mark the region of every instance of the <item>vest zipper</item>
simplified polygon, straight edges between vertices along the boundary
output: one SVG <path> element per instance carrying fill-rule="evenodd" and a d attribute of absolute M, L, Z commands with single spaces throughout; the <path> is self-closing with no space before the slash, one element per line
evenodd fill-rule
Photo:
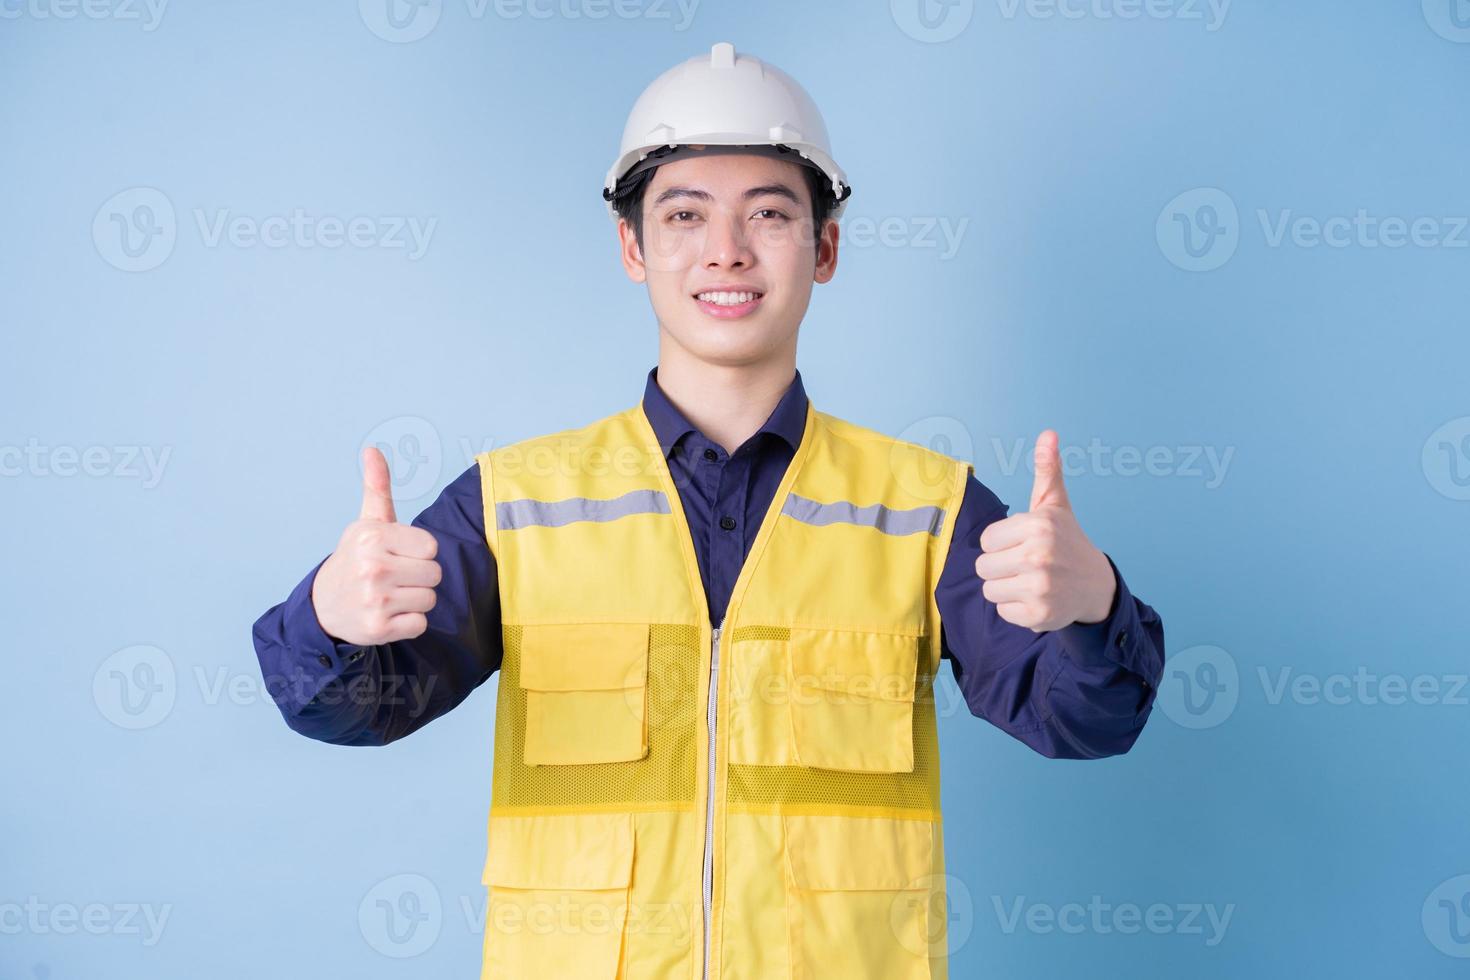
<path fill-rule="evenodd" d="M 712 906 L 713 862 L 713 839 L 717 702 L 719 659 L 719 639 L 724 620 L 723 616 L 720 625 L 712 629 L 712 652 L 707 704 L 708 749 L 707 768 L 707 800 L 704 844 L 702 889 L 703 895 L 703 980 L 709 980 L 710 974 L 709 960 Z"/>

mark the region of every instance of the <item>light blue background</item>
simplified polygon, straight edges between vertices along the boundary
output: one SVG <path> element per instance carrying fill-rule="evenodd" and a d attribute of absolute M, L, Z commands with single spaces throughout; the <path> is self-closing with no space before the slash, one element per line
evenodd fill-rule
<path fill-rule="evenodd" d="M 725 39 L 792 72 L 820 104 L 855 191 L 844 223 L 854 239 L 803 324 L 799 365 L 819 409 L 964 454 L 1014 511 L 1025 508 L 1031 475 L 1010 454 L 1053 425 L 1066 446 L 1156 452 L 1154 476 L 1074 457 L 1068 484 L 1083 526 L 1164 620 L 1172 663 L 1160 705 L 1131 754 L 1102 762 L 1048 762 L 951 701 L 941 724 L 949 869 L 969 903 L 952 924 L 954 977 L 1463 977 L 1470 948 L 1470 783 L 1465 779 L 1467 521 L 1470 231 L 1458 246 L 1332 247 L 1268 234 L 1283 217 L 1433 218 L 1442 239 L 1468 213 L 1470 34 L 1443 3 L 1235 2 L 1220 23 L 1203 3 L 1159 3 L 1132 20 L 1126 0 L 1012 8 L 1008 0 L 959 5 L 930 33 L 903 4 L 702 2 L 682 31 L 681 16 L 512 18 L 447 0 L 421 40 L 385 41 L 353 2 L 171 3 L 151 31 L 142 5 L 64 19 L 66 0 L 4 0 L 0 44 L 4 384 L 0 387 L 5 615 L 0 909 L 105 906 L 103 936 L 0 917 L 3 977 L 475 976 L 495 683 L 408 740 L 379 750 L 333 748 L 294 736 L 261 691 L 249 626 L 329 550 L 358 507 L 357 449 L 371 433 L 420 452 L 417 471 L 398 460 L 400 517 L 411 518 L 482 449 L 593 419 L 636 402 L 657 347 L 646 293 L 625 280 L 598 190 L 633 98 L 658 72 Z M 438 219 L 425 255 L 379 248 L 210 244 L 194 217 L 291 215 Z M 1163 934 L 1008 922 L 1015 904 L 1039 914 L 1098 901 L 1230 910 L 1223 938 L 1171 928 Z M 426 952 L 402 959 L 373 918 L 383 882 L 405 873 L 424 877 L 443 907 Z M 174 209 L 174 246 L 154 269 L 127 273 L 112 214 L 132 218 L 137 187 L 157 189 Z M 1426 703 L 1385 704 L 1371 681 L 1336 705 L 1277 685 L 1361 674 L 1439 686 Z M 1178 221 L 1209 228 L 1196 188 L 1217 188 L 1239 212 L 1200 271 L 1190 271 Z M 137 644 L 173 703 L 136 731 L 119 698 Z M 121 920 L 129 903 L 169 914 L 156 944 Z M 170 454 L 154 486 L 114 446 Z M 922 226 L 964 223 L 959 250 L 923 246 Z M 1221 480 L 1190 471 L 1190 446 L 1230 457 Z M 93 452 L 94 476 L 68 475 L 65 448 Z"/>

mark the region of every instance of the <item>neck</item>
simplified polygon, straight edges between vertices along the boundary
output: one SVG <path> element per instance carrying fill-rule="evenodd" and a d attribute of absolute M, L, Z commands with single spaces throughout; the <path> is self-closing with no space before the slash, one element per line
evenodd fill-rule
<path fill-rule="evenodd" d="M 766 421 L 793 380 L 795 371 L 795 346 L 771 357 L 751 363 L 721 364 L 699 360 L 661 333 L 657 382 L 669 399 L 700 431 L 732 454 Z"/>

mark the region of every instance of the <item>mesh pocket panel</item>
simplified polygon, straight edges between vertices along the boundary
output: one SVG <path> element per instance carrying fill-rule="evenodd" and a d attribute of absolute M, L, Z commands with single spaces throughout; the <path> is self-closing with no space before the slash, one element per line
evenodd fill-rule
<path fill-rule="evenodd" d="M 756 625 L 736 627 L 732 637 L 732 642 L 739 642 L 749 640 L 770 640 L 789 641 L 790 631 L 788 627 Z"/>
<path fill-rule="evenodd" d="M 646 711 L 649 751 L 645 758 L 626 762 L 528 766 L 522 762 L 527 700 L 520 683 L 522 627 L 507 625 L 503 628 L 504 651 L 497 708 L 492 806 L 496 810 L 521 809 L 584 808 L 591 810 L 647 809 L 693 804 L 699 714 L 694 703 L 699 681 L 699 627 L 656 623 L 651 627 Z"/>
<path fill-rule="evenodd" d="M 728 771 L 727 803 L 731 808 L 759 812 L 825 813 L 864 811 L 912 810 L 916 818 L 937 818 L 940 811 L 940 781 L 936 717 L 934 708 L 933 675 L 925 672 L 921 664 L 915 679 L 912 732 L 914 763 L 913 772 L 858 772 L 798 766 L 730 765 Z M 783 627 L 749 626 L 736 629 L 733 640 L 789 640 L 789 629 Z"/>
<path fill-rule="evenodd" d="M 700 656 L 698 626 L 654 624 L 650 631 L 647 713 L 649 752 L 645 758 L 629 762 L 526 766 L 522 760 L 527 698 L 520 684 L 521 628 L 504 626 L 505 649 L 497 710 L 492 807 L 497 810 L 544 810 L 574 808 L 593 810 L 654 809 L 692 805 L 704 704 L 698 703 Z M 932 676 L 921 670 L 916 679 L 913 719 L 914 771 L 899 773 L 841 771 L 797 766 L 729 765 L 726 801 L 730 807 L 749 811 L 806 813 L 911 810 L 916 818 L 936 818 L 939 813 L 939 763 Z M 736 628 L 731 641 L 789 639 L 787 627 L 751 625 Z"/>

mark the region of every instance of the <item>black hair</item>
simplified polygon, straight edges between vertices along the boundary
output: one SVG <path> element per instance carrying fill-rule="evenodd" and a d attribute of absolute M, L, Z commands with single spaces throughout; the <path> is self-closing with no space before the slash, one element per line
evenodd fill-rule
<path fill-rule="evenodd" d="M 619 182 L 611 195 L 604 191 L 604 200 L 610 200 L 618 216 L 626 220 L 632 228 L 640 251 L 643 247 L 643 218 L 642 205 L 645 193 L 658 167 L 655 165 Z M 798 163 L 808 190 L 812 207 L 814 244 L 820 237 L 820 231 L 839 200 L 832 192 L 830 179 L 821 171 L 797 157 L 792 162 Z M 846 188 L 842 200 L 847 197 L 851 190 Z M 658 156 L 660 151 L 654 151 L 651 155 Z"/>

